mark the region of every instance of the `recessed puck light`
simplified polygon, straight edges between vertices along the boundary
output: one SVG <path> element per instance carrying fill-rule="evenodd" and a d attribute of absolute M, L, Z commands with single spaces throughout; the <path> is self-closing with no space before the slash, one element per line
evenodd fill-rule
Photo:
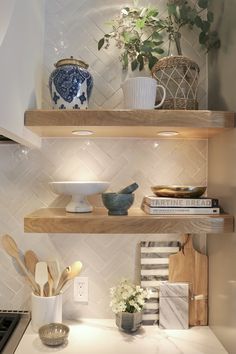
<path fill-rule="evenodd" d="M 175 131 L 160 131 L 162 132 L 158 132 L 157 135 L 162 136 L 169 136 L 167 137 L 171 136 L 175 136 L 179 134 L 179 132 Z"/>
<path fill-rule="evenodd" d="M 74 135 L 84 136 L 93 135 L 94 133 L 93 131 L 87 130 L 73 130 L 72 133 Z"/>

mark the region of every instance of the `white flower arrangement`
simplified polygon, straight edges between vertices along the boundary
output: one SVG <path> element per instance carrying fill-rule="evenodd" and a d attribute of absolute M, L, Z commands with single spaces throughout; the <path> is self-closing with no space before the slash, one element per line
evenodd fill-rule
<path fill-rule="evenodd" d="M 111 300 L 110 305 L 114 313 L 125 312 L 133 313 L 136 312 L 141 312 L 143 308 L 146 299 L 150 297 L 148 291 L 142 288 L 138 285 L 133 284 L 127 279 L 122 279 L 117 286 L 110 289 Z"/>

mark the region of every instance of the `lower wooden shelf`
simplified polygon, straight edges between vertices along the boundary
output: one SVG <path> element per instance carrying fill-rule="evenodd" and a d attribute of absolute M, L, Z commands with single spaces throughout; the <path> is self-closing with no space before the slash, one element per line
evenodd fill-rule
<path fill-rule="evenodd" d="M 67 213 L 64 208 L 44 208 L 36 211 L 28 215 L 24 218 L 24 231 L 27 233 L 77 233 L 100 234 L 143 234 L 147 233 L 151 234 L 164 233 L 222 233 L 233 232 L 233 216 L 227 214 L 213 215 L 166 215 L 162 216 L 150 215 L 145 214 L 141 209 L 130 209 L 128 216 L 108 216 L 106 210 L 102 208 L 97 208 L 91 213 Z"/>

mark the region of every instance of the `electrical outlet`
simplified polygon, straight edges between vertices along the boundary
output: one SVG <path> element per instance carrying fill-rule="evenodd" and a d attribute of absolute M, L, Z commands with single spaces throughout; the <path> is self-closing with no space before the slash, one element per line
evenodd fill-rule
<path fill-rule="evenodd" d="M 88 303 L 88 277 L 75 277 L 74 282 L 74 301 Z"/>

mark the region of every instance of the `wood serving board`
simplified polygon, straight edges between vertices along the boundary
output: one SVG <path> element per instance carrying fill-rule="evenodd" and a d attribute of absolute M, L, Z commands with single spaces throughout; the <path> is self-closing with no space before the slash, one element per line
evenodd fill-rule
<path fill-rule="evenodd" d="M 208 321 L 208 257 L 198 252 L 193 248 L 192 239 L 191 235 L 184 235 L 182 239 L 182 249 L 176 254 L 169 256 L 169 282 L 188 282 L 190 290 L 189 313 L 189 324 L 192 326 L 203 325 L 207 325 Z M 200 296 L 201 294 L 201 299 L 194 298 L 194 296 Z"/>

